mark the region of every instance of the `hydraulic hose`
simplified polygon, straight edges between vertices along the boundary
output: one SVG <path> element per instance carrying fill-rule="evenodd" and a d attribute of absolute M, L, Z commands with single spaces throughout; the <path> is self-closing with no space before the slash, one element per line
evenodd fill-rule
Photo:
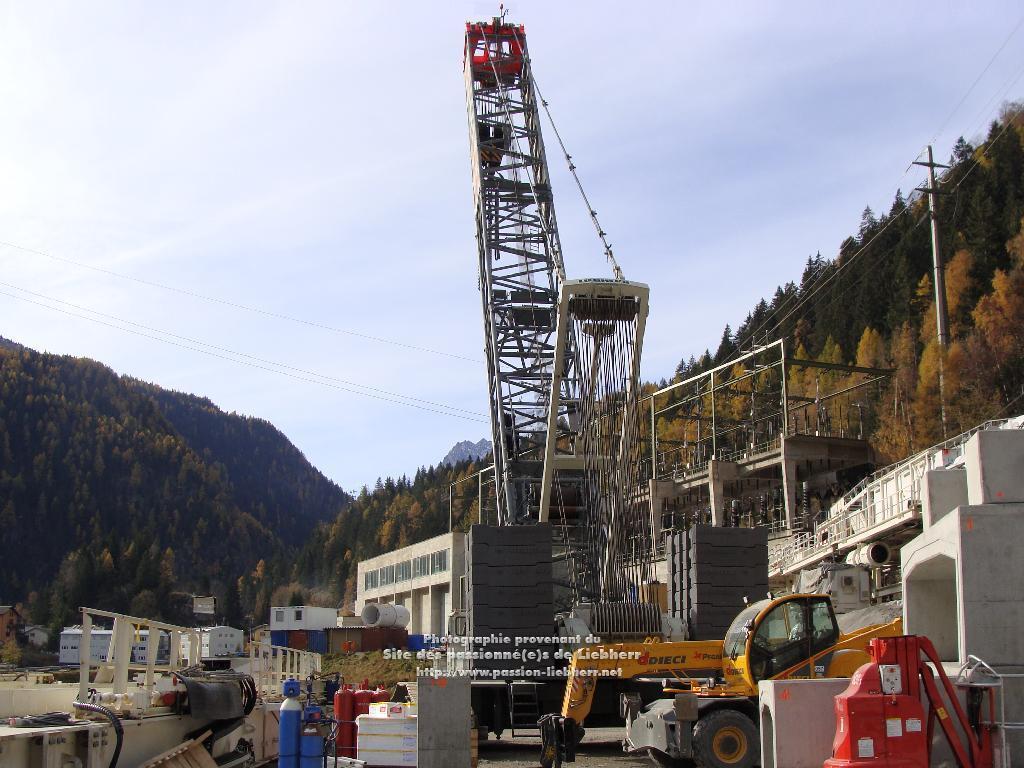
<path fill-rule="evenodd" d="M 102 715 L 110 722 L 114 730 L 116 738 L 116 742 L 114 752 L 107 768 L 116 768 L 122 747 L 124 731 L 120 720 L 114 712 L 107 708 L 97 704 L 75 701 L 73 704 L 74 708 Z"/>

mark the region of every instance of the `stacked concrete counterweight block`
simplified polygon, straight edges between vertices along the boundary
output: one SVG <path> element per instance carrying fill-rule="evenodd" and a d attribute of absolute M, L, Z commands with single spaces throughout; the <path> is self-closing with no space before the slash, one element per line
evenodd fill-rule
<path fill-rule="evenodd" d="M 469 649 L 479 655 L 468 664 L 475 670 L 488 671 L 516 669 L 543 670 L 553 663 L 554 644 L 549 642 L 517 641 L 521 637 L 551 638 L 554 634 L 554 598 L 551 527 L 547 523 L 527 526 L 501 526 L 473 525 L 466 539 L 466 588 L 469 637 L 475 639 Z M 501 658 L 517 651 L 536 651 L 535 658 Z M 480 653 L 498 654 L 498 658 L 479 658 Z M 495 636 L 510 640 L 494 640 Z"/>
<path fill-rule="evenodd" d="M 687 530 L 670 534 L 667 538 L 667 552 L 669 576 L 669 609 L 672 614 L 686 621 L 690 640 L 721 639 L 737 614 L 745 606 L 744 597 L 753 602 L 766 596 L 768 591 L 767 530 L 763 528 L 727 528 L 695 524 Z"/>

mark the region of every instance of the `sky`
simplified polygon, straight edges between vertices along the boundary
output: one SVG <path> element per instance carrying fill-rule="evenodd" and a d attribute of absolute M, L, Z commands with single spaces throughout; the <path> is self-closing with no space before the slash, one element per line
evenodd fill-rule
<path fill-rule="evenodd" d="M 208 397 L 221 408 L 270 420 L 321 470 L 348 490 L 438 462 L 456 441 L 490 436 L 462 66 L 464 21 L 491 17 L 497 6 L 481 2 L 320 2 L 0 2 L 0 335 L 39 350 L 93 358 L 123 374 Z M 627 278 L 652 286 L 642 374 L 650 381 L 670 377 L 679 360 L 716 347 L 726 322 L 736 326 L 760 298 L 799 276 L 808 255 L 834 256 L 868 204 L 879 213 L 922 180 L 922 170 L 906 167 L 929 141 L 944 160 L 958 136 L 980 138 L 1003 101 L 1024 96 L 1024 33 L 1019 2 L 823 2 L 631 3 L 508 2 L 509 19 L 525 24 L 535 74 Z M 586 212 L 545 123 L 557 214 L 569 278 L 611 277 Z"/>

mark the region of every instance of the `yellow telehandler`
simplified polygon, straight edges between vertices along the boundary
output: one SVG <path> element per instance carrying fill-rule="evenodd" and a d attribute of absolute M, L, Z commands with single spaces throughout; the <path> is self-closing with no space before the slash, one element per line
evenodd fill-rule
<path fill-rule="evenodd" d="M 737 615 L 723 640 L 596 644 L 575 651 L 570 662 L 561 712 L 541 717 L 542 768 L 553 768 L 575 759 L 575 749 L 583 734 L 583 726 L 602 680 L 660 678 L 666 696 L 644 705 L 637 693 L 621 693 L 619 712 L 626 724 L 626 751 L 648 751 L 654 758 L 692 759 L 699 768 L 747 768 L 758 763 L 759 746 L 757 704 L 758 684 L 761 680 L 849 677 L 869 659 L 867 648 L 871 638 L 902 635 L 902 620 L 865 627 L 844 635 L 840 629 L 828 594 L 794 594 L 750 604 Z"/>

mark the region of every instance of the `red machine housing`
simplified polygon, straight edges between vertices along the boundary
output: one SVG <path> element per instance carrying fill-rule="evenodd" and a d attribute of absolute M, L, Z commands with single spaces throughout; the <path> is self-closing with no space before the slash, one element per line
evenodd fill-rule
<path fill-rule="evenodd" d="M 971 719 L 966 715 L 931 643 L 925 636 L 903 636 L 873 639 L 870 645 L 872 661 L 858 669 L 845 692 L 835 697 L 836 729 L 832 757 L 824 762 L 824 768 L 929 768 L 935 722 L 939 724 L 961 767 L 988 768 L 993 765 L 992 740 L 994 702 L 991 688 L 975 687 L 968 690 L 968 699 L 975 699 Z M 980 697 L 986 693 L 989 699 L 989 720 L 980 722 Z M 946 696 L 941 695 L 935 680 L 938 675 Z"/>
<path fill-rule="evenodd" d="M 923 706 L 919 700 L 907 695 L 893 696 L 881 696 L 881 676 L 878 664 L 870 663 L 861 667 L 854 675 L 846 691 L 835 697 L 836 729 L 832 758 L 825 762 L 826 768 L 854 768 L 860 766 L 890 766 L 894 768 L 928 768 L 927 720 Z"/>
<path fill-rule="evenodd" d="M 517 26 L 503 23 L 496 19 L 491 24 L 467 22 L 467 56 L 472 56 L 472 71 L 475 80 L 489 86 L 494 86 L 497 81 L 504 83 L 511 82 L 522 73 L 525 35 L 525 28 L 521 25 Z"/>

